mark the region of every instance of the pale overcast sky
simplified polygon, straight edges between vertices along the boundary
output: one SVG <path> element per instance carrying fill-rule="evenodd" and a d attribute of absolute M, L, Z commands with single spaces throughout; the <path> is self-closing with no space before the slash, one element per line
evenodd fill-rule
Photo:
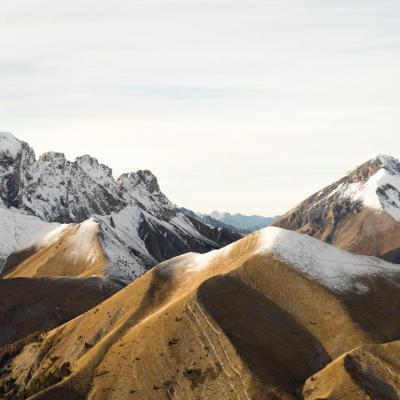
<path fill-rule="evenodd" d="M 0 12 L 0 131 L 8 131 L 28 142 L 40 153 L 49 150 L 63 151 L 70 159 L 87 152 L 113 168 L 115 175 L 131 170 L 150 169 L 158 176 L 161 187 L 171 200 L 182 206 L 205 212 L 214 210 L 271 215 L 283 212 L 359 163 L 380 153 L 400 156 L 400 0 L 154 0 L 2 0 Z"/>

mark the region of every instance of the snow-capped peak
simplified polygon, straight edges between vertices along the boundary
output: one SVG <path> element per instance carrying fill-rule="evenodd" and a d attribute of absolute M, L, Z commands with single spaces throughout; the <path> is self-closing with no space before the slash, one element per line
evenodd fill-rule
<path fill-rule="evenodd" d="M 376 158 L 379 161 L 383 168 L 387 169 L 389 171 L 393 174 L 400 174 L 400 164 L 399 160 L 392 156 L 381 154 Z"/>
<path fill-rule="evenodd" d="M 128 174 L 124 182 L 114 179 L 111 168 L 99 163 L 97 159 L 88 155 L 79 156 L 73 161 L 67 160 L 64 153 L 50 151 L 43 154 L 36 160 L 33 150 L 25 143 L 18 140 L 10 134 L 1 134 L 0 139 L 1 148 L 8 156 L 0 160 L 0 202 L 6 207 L 14 207 L 47 221 L 55 222 L 81 222 L 93 215 L 108 215 L 112 212 L 117 212 L 134 201 L 138 201 L 143 205 L 150 204 L 153 208 L 161 208 L 168 204 L 160 190 L 155 176 L 148 170 Z"/>
<path fill-rule="evenodd" d="M 348 199 L 354 202 L 359 202 L 365 206 L 374 210 L 384 211 L 400 222 L 400 163 L 396 158 L 385 155 L 379 155 L 379 156 L 363 164 L 354 171 L 349 173 L 348 176 L 339 181 L 336 187 L 325 197 L 320 199 L 316 204 L 324 200 L 331 199 L 336 195 L 343 199 Z"/>
<path fill-rule="evenodd" d="M 160 189 L 156 176 L 148 170 L 141 170 L 122 175 L 118 180 L 114 179 L 111 168 L 99 163 L 97 159 L 87 155 L 81 156 L 70 162 L 63 153 L 47 152 L 37 159 L 29 145 L 8 134 L 0 134 L 0 142 L 4 155 L 0 151 L 0 207 L 4 209 L 15 209 L 18 213 L 38 217 L 42 222 L 81 223 L 93 216 L 99 227 L 99 238 L 108 259 L 107 274 L 126 281 L 130 281 L 161 260 L 193 250 L 202 252 L 221 247 L 240 237 L 234 232 L 216 229 L 193 217 L 189 218 L 177 207 L 170 202 Z M 8 236 L 7 225 L 2 232 L 0 225 L 0 248 L 2 236 Z M 8 256 L 10 249 L 15 247 L 12 243 L 0 256 Z"/>
<path fill-rule="evenodd" d="M 0 132 L 0 154 L 5 153 L 7 153 L 14 157 L 17 155 L 21 148 L 21 142 L 17 139 L 11 134 L 6 132 Z"/>
<path fill-rule="evenodd" d="M 148 170 L 138 170 L 140 171 L 122 174 L 118 179 L 119 184 L 123 186 L 125 185 L 132 188 L 139 186 L 146 189 L 149 193 L 160 193 L 160 188 L 156 176 L 152 172 Z"/>

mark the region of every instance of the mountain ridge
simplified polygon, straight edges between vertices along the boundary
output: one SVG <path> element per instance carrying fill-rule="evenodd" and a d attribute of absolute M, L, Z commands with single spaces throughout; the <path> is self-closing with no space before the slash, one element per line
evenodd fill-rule
<path fill-rule="evenodd" d="M 138 277 L 156 263 L 182 253 L 193 250 L 203 252 L 223 246 L 241 237 L 240 233 L 229 230 L 225 227 L 212 227 L 200 219 L 193 216 L 189 217 L 169 201 L 160 188 L 156 177 L 148 170 L 126 173 L 114 179 L 111 169 L 93 157 L 86 155 L 78 157 L 73 161 L 68 161 L 63 153 L 55 152 L 47 152 L 36 158 L 34 150 L 26 143 L 7 133 L 1 133 L 0 139 L 0 207 L 11 212 L 11 224 L 21 224 L 23 214 L 38 218 L 43 222 L 63 224 L 79 224 L 91 218 L 99 225 L 99 239 L 107 259 L 106 274 L 116 280 L 128 282 Z M 10 250 L 9 244 L 6 251 L 0 248 L 0 255 Z M 7 236 L 6 232 L 2 231 L 0 236 Z M 24 250 L 17 247 L 11 251 Z"/>
<path fill-rule="evenodd" d="M 267 217 L 259 215 L 246 215 L 239 213 L 232 214 L 228 212 L 223 212 L 213 211 L 208 215 L 213 219 L 221 222 L 229 226 L 231 226 L 237 229 L 241 229 L 243 232 L 250 233 L 256 230 L 261 229 L 271 224 L 275 221 L 277 217 Z"/>
<path fill-rule="evenodd" d="M 394 262 L 400 262 L 400 163 L 395 157 L 380 155 L 357 167 L 338 180 L 312 195 L 282 216 L 273 225 L 304 233 L 356 253 L 361 254 L 378 256 Z"/>

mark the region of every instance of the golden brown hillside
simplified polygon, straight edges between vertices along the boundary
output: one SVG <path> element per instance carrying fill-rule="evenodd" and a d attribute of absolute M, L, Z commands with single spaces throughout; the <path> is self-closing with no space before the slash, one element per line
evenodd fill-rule
<path fill-rule="evenodd" d="M 395 400 L 399 398 L 400 388 L 400 342 L 396 341 L 385 344 L 375 344 L 365 345 L 343 355 L 336 359 L 321 371 L 308 379 L 304 387 L 303 391 L 304 399 L 309 400 L 327 399 L 336 400 L 352 400 L 375 399 Z"/>
<path fill-rule="evenodd" d="M 2 365 L 1 385 L 5 399 L 21 398 L 44 399 L 202 399 L 285 400 L 302 398 L 303 391 L 312 397 L 307 380 L 329 369 L 332 361 L 362 345 L 392 341 L 400 338 L 400 320 L 396 317 L 400 304 L 400 272 L 397 266 L 372 257 L 356 256 L 304 235 L 276 228 L 266 228 L 220 250 L 202 255 L 190 253 L 162 263 L 98 306 L 38 339 L 34 338 Z M 309 399 L 338 398 L 318 395 Z"/>
<path fill-rule="evenodd" d="M 107 263 L 105 255 L 99 240 L 99 227 L 93 220 L 88 220 L 80 224 L 70 224 L 61 226 L 49 241 L 44 243 L 39 246 L 26 249 L 16 253 L 11 254 L 8 258 L 3 271 L 3 278 L 68 276 L 77 277 L 104 276 Z"/>

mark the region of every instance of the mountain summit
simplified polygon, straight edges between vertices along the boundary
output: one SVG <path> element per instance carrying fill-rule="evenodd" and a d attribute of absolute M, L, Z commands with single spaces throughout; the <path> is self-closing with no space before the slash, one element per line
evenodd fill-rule
<path fill-rule="evenodd" d="M 400 262 L 400 162 L 396 158 L 385 155 L 380 155 L 358 167 L 336 182 L 309 197 L 280 218 L 275 225 L 307 234 L 355 253 L 378 256 L 394 262 Z"/>
<path fill-rule="evenodd" d="M 15 271 L 16 264 L 22 261 L 27 263 L 38 248 L 52 246 L 42 265 L 36 258 L 35 265 L 24 265 L 24 277 L 28 272 L 36 276 L 59 275 L 71 275 L 87 276 L 89 272 L 108 276 L 127 283 L 145 272 L 148 268 L 165 259 L 190 251 L 204 252 L 218 248 L 240 238 L 240 234 L 225 228 L 212 227 L 172 204 L 160 189 L 157 178 L 148 170 L 126 173 L 115 179 L 110 168 L 89 155 L 84 155 L 72 161 L 67 160 L 63 153 L 48 152 L 36 158 L 34 150 L 26 143 L 17 139 L 9 133 L 0 133 L 0 212 L 2 216 L 0 227 L 0 260 L 7 270 L 14 269 L 13 276 L 21 276 L 19 271 Z M 64 254 L 71 254 L 68 271 L 60 268 Z M 60 243 L 68 242 L 68 249 L 60 253 Z M 57 266 L 49 266 L 49 259 L 58 259 Z M 99 246 L 95 252 L 90 250 L 97 241 Z M 51 240 L 43 240 L 46 235 L 50 235 Z"/>

